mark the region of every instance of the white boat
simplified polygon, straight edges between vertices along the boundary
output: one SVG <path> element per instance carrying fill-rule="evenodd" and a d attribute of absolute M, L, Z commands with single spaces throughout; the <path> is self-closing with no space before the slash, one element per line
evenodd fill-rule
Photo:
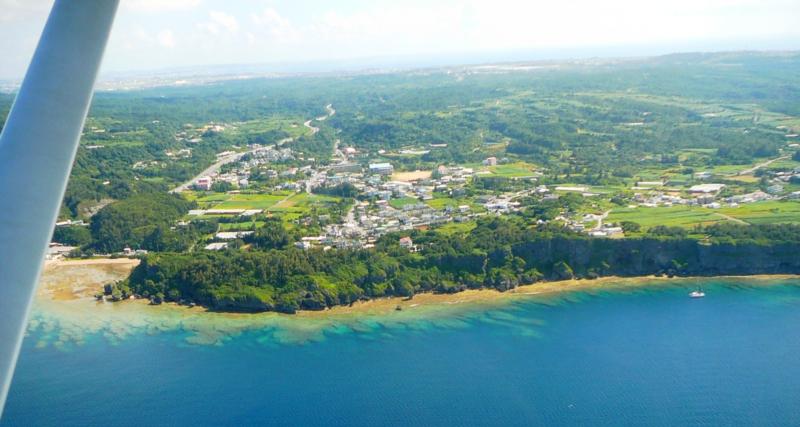
<path fill-rule="evenodd" d="M 698 290 L 692 292 L 688 295 L 692 298 L 700 298 L 705 297 L 705 293 L 701 290 L 698 289 Z"/>

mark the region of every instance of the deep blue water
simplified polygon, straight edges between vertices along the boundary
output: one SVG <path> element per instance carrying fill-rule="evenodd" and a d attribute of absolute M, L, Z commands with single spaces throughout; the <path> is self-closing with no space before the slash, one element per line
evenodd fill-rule
<path fill-rule="evenodd" d="M 577 293 L 551 300 L 516 302 L 505 308 L 462 317 L 467 326 L 394 329 L 330 334 L 324 341 L 298 345 L 263 342 L 255 332 L 242 335 L 220 346 L 187 345 L 179 332 L 134 336 L 113 344 L 98 336 L 68 349 L 35 348 L 32 337 L 27 338 L 1 426 L 210 425 L 580 425 L 799 425 L 800 417 L 800 282 L 766 287 L 726 283 L 706 283 L 707 298 L 691 301 L 684 287 L 619 292 Z"/>

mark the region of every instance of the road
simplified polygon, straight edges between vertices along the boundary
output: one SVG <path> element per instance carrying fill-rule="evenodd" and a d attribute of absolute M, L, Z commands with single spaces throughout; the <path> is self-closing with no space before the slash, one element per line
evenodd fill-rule
<path fill-rule="evenodd" d="M 611 212 L 611 210 L 607 210 L 609 211 L 606 211 L 598 218 L 596 228 L 595 226 L 594 230 L 598 230 L 602 228 L 603 224 L 603 222 L 608 216 Z"/>
<path fill-rule="evenodd" d="M 220 158 L 213 164 L 188 181 L 176 187 L 169 192 L 174 193 L 179 193 L 186 190 L 198 179 L 205 176 L 212 176 L 216 174 L 223 165 L 238 161 L 245 155 L 264 149 L 261 147 L 243 152 L 231 154 Z M 316 119 L 311 119 L 304 122 L 304 126 L 311 130 L 311 136 L 319 132 L 319 128 L 312 126 L 311 122 Z M 336 111 L 332 108 L 332 104 L 329 104 L 325 107 L 328 112 L 327 116 L 321 117 L 315 120 L 324 120 L 334 115 Z M 295 138 L 288 137 L 281 140 L 276 143 L 278 147 L 290 142 L 294 142 Z"/>
<path fill-rule="evenodd" d="M 237 161 L 246 154 L 257 151 L 259 149 L 253 149 L 240 153 L 236 153 L 221 157 L 213 164 L 188 181 L 176 187 L 169 192 L 174 193 L 179 193 L 186 190 L 198 179 L 205 176 L 210 176 L 216 174 L 223 165 Z"/>
<path fill-rule="evenodd" d="M 715 213 L 716 215 L 721 217 L 727 220 L 743 225 L 750 225 L 749 223 L 740 219 L 724 214 L 716 212 Z"/>
<path fill-rule="evenodd" d="M 310 119 L 305 122 L 304 121 L 304 126 L 309 129 L 311 130 L 311 135 L 313 135 L 317 133 L 320 129 L 317 127 L 312 126 L 311 123 L 314 119 Z"/>
<path fill-rule="evenodd" d="M 333 116 L 336 112 L 336 110 L 332 108 L 332 104 L 328 104 L 324 107 L 327 111 L 327 115 L 319 117 L 315 119 L 310 119 L 303 123 L 305 127 L 311 130 L 311 136 L 319 132 L 320 128 L 316 127 L 312 125 L 312 121 L 324 121 L 329 118 Z"/>
<path fill-rule="evenodd" d="M 774 162 L 790 158 L 790 155 L 785 155 L 780 157 L 773 159 L 767 161 L 756 165 L 748 169 L 743 170 L 737 173 L 737 176 L 753 174 L 755 171 L 764 167 L 768 166 Z"/>

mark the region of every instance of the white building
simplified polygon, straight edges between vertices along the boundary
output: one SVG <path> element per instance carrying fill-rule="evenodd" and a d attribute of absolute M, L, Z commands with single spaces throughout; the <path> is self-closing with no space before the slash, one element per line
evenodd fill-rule
<path fill-rule="evenodd" d="M 228 244 L 227 242 L 214 242 L 216 243 L 211 243 L 205 246 L 204 249 L 207 250 L 221 250 L 227 248 Z"/>
<path fill-rule="evenodd" d="M 689 188 L 689 193 L 700 193 L 707 194 L 716 193 L 720 191 L 721 189 L 725 187 L 725 184 L 698 184 L 700 185 L 695 185 Z"/>
<path fill-rule="evenodd" d="M 215 238 L 221 240 L 230 240 L 239 239 L 249 235 L 253 234 L 253 231 L 240 231 L 236 232 L 220 232 L 216 233 Z"/>

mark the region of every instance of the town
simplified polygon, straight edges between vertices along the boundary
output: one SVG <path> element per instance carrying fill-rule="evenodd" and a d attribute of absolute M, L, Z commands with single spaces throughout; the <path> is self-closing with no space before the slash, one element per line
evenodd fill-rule
<path fill-rule="evenodd" d="M 721 176 L 707 171 L 693 172 L 688 181 L 677 182 L 665 180 L 633 181 L 628 188 L 594 188 L 590 186 L 561 184 L 547 185 L 539 183 L 545 172 L 530 164 L 515 162 L 510 165 L 530 173 L 508 177 L 512 188 L 504 191 L 476 190 L 473 182 L 484 177 L 503 176 L 498 168 L 513 162 L 506 158 L 487 157 L 478 165 L 440 165 L 433 170 L 397 171 L 384 151 L 363 154 L 356 147 L 335 145 L 332 163 L 324 164 L 296 153 L 287 140 L 271 145 L 254 144 L 238 151 L 223 151 L 217 157 L 226 160 L 210 174 L 199 176 L 182 189 L 204 207 L 189 211 L 189 218 L 221 218 L 225 225 L 203 247 L 207 250 L 223 250 L 233 241 L 242 239 L 254 232 L 252 226 L 260 216 L 282 215 L 282 204 L 302 196 L 328 195 L 327 200 L 343 195 L 354 200 L 333 222 L 330 214 L 307 211 L 305 216 L 292 218 L 298 226 L 313 222 L 325 225 L 303 235 L 294 245 L 303 249 L 322 248 L 371 248 L 379 237 L 387 233 L 444 226 L 449 227 L 469 226 L 476 218 L 489 215 L 503 215 L 518 212 L 533 201 L 558 203 L 559 197 L 578 194 L 583 202 L 578 210 L 561 209 L 552 219 L 538 219 L 539 223 L 556 221 L 573 230 L 595 237 L 622 237 L 635 230 L 626 230 L 622 223 L 633 217 L 648 216 L 648 209 L 662 213 L 664 208 L 701 209 L 709 219 L 745 222 L 727 213 L 743 205 L 800 199 L 800 191 L 786 192 L 783 184 L 800 181 L 800 167 L 760 175 L 767 188 L 747 192 L 745 187 L 729 191 L 742 176 Z M 200 128 L 202 132 L 225 132 L 225 126 L 210 124 Z M 399 243 L 411 251 L 417 248 L 406 236 Z M 234 200 L 243 197 L 254 202 L 226 203 L 226 196 Z M 260 197 L 273 202 L 267 207 L 261 207 Z M 421 153 L 421 150 L 405 149 L 402 154 Z M 190 150 L 185 150 L 168 156 L 190 155 Z M 187 137 L 183 132 L 175 137 Z M 318 214 L 313 220 L 308 216 Z"/>

